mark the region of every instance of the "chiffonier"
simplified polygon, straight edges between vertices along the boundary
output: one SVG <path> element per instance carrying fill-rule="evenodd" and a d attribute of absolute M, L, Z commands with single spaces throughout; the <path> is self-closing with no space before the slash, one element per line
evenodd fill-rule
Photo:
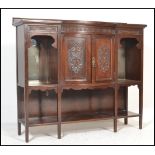
<path fill-rule="evenodd" d="M 106 22 L 83 21 L 65 20 L 41 19 L 13 18 L 13 25 L 16 26 L 17 75 L 17 95 L 18 129 L 18 135 L 21 135 L 21 124 L 25 125 L 25 141 L 29 142 L 29 127 L 44 125 L 57 125 L 58 138 L 61 138 L 61 125 L 65 123 L 90 121 L 106 119 L 112 119 L 114 124 L 114 132 L 117 132 L 117 119 L 124 118 L 124 124 L 128 124 L 128 117 L 139 117 L 139 128 L 142 129 L 143 99 L 143 29 L 147 26 L 140 24 L 134 24 Z M 139 94 L 139 100 L 136 113 L 129 110 L 128 95 L 128 87 L 136 84 Z"/>

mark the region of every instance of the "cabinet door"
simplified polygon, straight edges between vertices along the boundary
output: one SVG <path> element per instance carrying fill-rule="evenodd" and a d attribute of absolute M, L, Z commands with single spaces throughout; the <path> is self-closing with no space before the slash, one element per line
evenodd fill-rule
<path fill-rule="evenodd" d="M 66 83 L 87 83 L 91 81 L 91 63 L 90 65 L 91 59 L 90 47 L 91 45 L 90 40 L 90 36 L 88 35 L 71 35 L 67 34 L 69 35 L 64 35 L 62 41 L 62 56 L 61 60 L 63 75 L 63 81 Z"/>
<path fill-rule="evenodd" d="M 111 36 L 94 36 L 93 39 L 92 43 L 93 45 L 92 67 L 93 71 L 93 82 L 100 82 L 109 81 L 113 79 L 113 63 L 114 65 L 113 58 L 113 37 Z"/>

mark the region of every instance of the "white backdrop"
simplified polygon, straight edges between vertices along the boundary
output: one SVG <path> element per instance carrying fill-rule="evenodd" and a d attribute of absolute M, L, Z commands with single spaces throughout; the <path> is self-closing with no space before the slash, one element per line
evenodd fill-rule
<path fill-rule="evenodd" d="M 13 9 L 9 10 L 2 10 L 1 15 L 1 21 L 2 25 L 1 30 L 1 70 L 2 75 L 1 82 L 2 83 L 1 90 L 1 97 L 2 95 L 1 104 L 1 113 L 2 118 L 1 119 L 3 123 L 16 123 L 17 119 L 16 110 L 16 58 L 15 27 L 12 24 L 12 17 L 31 18 L 38 18 L 57 19 L 80 20 L 96 21 L 115 22 L 122 22 L 140 24 L 147 24 L 147 28 L 145 28 L 144 35 L 144 120 L 147 116 L 148 113 L 152 118 L 154 113 L 153 108 L 154 110 L 154 14 L 153 10 L 141 9 L 102 9 L 96 10 L 92 9 L 82 10 L 84 9 L 78 10 L 73 9 L 67 10 L 49 9 L 45 10 L 39 9 Z M 129 103 L 133 104 L 136 101 L 138 101 L 137 92 L 137 88 L 131 87 L 129 91 Z"/>
<path fill-rule="evenodd" d="M 142 1 L 136 0 L 125 1 L 123 0 L 108 0 L 104 1 L 102 0 L 93 0 L 89 1 L 85 0 L 80 0 L 76 1 L 70 0 L 64 1 L 66 0 L 58 0 L 54 1 L 48 0 L 43 1 L 41 0 L 37 0 L 37 2 L 34 0 L 35 1 L 30 0 L 22 1 L 22 3 L 21 4 L 21 0 L 1 0 L 1 7 L 6 8 L 24 8 L 22 7 L 29 8 L 50 8 L 48 7 L 57 8 L 64 8 L 62 7 L 71 8 L 76 8 L 74 7 L 83 8 L 97 8 L 101 7 L 108 8 L 152 8 L 154 5 L 154 0 L 148 0 L 150 1 L 144 0 L 140 0 Z"/>

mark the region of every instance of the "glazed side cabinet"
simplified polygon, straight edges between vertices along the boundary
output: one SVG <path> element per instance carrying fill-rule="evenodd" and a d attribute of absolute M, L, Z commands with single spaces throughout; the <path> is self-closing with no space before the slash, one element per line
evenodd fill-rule
<path fill-rule="evenodd" d="M 21 124 L 25 125 L 25 141 L 29 142 L 29 127 L 44 125 L 57 125 L 58 133 L 58 138 L 61 138 L 61 125 L 65 123 L 91 121 L 105 119 L 112 119 L 114 123 L 114 132 L 117 132 L 117 120 L 123 118 L 125 124 L 128 124 L 128 117 L 139 117 L 139 128 L 142 129 L 143 99 L 143 29 L 147 26 L 140 24 L 114 23 L 104 22 L 83 21 L 63 20 L 38 19 L 18 18 L 13 18 L 13 25 L 16 26 L 17 75 L 17 101 L 18 123 L 18 135 L 21 135 Z M 137 114 L 128 110 L 128 87 L 136 85 L 139 91 L 139 100 Z"/>

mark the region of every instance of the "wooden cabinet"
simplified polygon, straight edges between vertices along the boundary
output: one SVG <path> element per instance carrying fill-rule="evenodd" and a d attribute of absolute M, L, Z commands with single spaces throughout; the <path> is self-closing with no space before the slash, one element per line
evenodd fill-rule
<path fill-rule="evenodd" d="M 61 124 L 79 121 L 85 121 L 105 119 L 112 119 L 114 122 L 114 131 L 117 132 L 117 120 L 124 117 L 124 123 L 127 124 L 129 117 L 139 117 L 139 128 L 142 129 L 143 97 L 143 29 L 147 25 L 119 23 L 95 22 L 60 20 L 47 20 L 19 18 L 13 18 L 13 25 L 16 26 L 17 62 L 17 100 L 18 122 L 18 134 L 21 135 L 21 124 L 25 125 L 25 139 L 27 143 L 29 140 L 29 127 L 40 125 L 49 125 L 56 124 L 58 128 L 58 138 L 61 138 Z M 139 108 L 137 113 L 130 112 L 128 104 L 128 86 L 138 86 L 139 94 Z"/>

